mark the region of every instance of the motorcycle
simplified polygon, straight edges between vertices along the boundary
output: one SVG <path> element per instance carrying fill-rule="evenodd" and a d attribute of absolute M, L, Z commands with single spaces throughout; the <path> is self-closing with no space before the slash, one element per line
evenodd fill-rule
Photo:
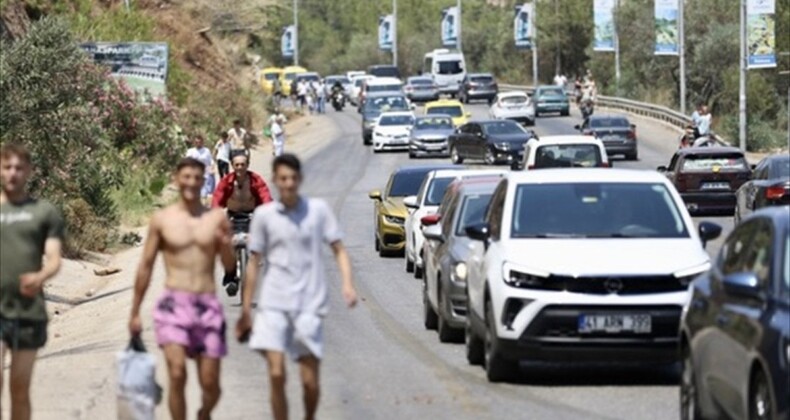
<path fill-rule="evenodd" d="M 335 92 L 332 97 L 332 104 L 335 110 L 338 111 L 342 111 L 345 105 L 345 99 L 344 95 L 340 92 Z"/>
<path fill-rule="evenodd" d="M 252 213 L 233 213 L 229 215 L 233 234 L 231 242 L 234 249 L 236 262 L 236 277 L 239 282 L 238 290 L 240 302 L 244 285 L 244 279 L 246 271 L 248 258 L 247 249 L 247 244 L 249 228 L 251 221 Z"/>

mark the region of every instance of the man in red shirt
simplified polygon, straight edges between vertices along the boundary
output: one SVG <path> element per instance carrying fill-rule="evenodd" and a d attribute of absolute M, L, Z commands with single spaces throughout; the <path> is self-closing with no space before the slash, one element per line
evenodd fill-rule
<path fill-rule="evenodd" d="M 270 202 L 272 198 L 268 187 L 262 176 L 248 170 L 248 157 L 241 152 L 232 157 L 232 167 L 233 171 L 222 178 L 213 194 L 212 208 L 227 208 L 227 214 L 231 221 L 233 233 L 248 232 L 252 213 L 257 206 Z M 235 296 L 239 289 L 238 279 L 227 275 L 223 280 L 223 284 L 229 296 Z"/>

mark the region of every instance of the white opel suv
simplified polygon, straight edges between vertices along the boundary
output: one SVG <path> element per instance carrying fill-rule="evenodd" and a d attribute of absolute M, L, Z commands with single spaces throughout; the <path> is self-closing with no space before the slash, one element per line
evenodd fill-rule
<path fill-rule="evenodd" d="M 471 364 L 484 363 L 489 381 L 505 381 L 518 372 L 519 361 L 672 363 L 677 361 L 678 331 L 681 310 L 687 299 L 689 282 L 711 265 L 703 243 L 720 235 L 721 227 L 703 221 L 697 231 L 676 189 L 660 174 L 643 171 L 592 168 L 579 168 L 521 172 L 512 172 L 500 182 L 491 199 L 485 222 L 467 227 L 467 235 L 484 243 L 484 256 L 468 261 L 468 309 L 466 333 L 467 358 Z"/>

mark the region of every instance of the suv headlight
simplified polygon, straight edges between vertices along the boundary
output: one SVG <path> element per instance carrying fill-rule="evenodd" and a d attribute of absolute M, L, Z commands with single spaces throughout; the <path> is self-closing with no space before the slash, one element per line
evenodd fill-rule
<path fill-rule="evenodd" d="M 374 121 L 366 120 L 364 122 L 363 120 L 363 125 L 368 128 L 369 128 L 373 127 L 375 123 Z"/>
<path fill-rule="evenodd" d="M 709 261 L 704 263 L 687 269 L 677 271 L 673 274 L 678 280 L 682 286 L 688 286 L 696 277 L 705 272 L 709 270 L 711 265 Z"/>
<path fill-rule="evenodd" d="M 384 218 L 386 222 L 393 224 L 403 225 L 405 220 L 404 218 L 394 216 L 384 215 Z"/>
<path fill-rule="evenodd" d="M 459 262 L 455 264 L 452 272 L 453 276 L 453 280 L 460 282 L 465 282 L 467 278 L 468 272 L 467 265 L 463 262 Z"/>
<path fill-rule="evenodd" d="M 518 271 L 512 269 L 505 273 L 505 283 L 513 287 L 532 289 L 542 289 L 546 287 L 545 284 L 548 278 Z"/>
<path fill-rule="evenodd" d="M 375 130 L 374 135 L 381 137 L 387 137 L 386 135 L 380 132 L 376 131 Z"/>
<path fill-rule="evenodd" d="M 496 143 L 496 147 L 503 150 L 507 150 L 510 149 L 510 143 L 506 142 Z"/>

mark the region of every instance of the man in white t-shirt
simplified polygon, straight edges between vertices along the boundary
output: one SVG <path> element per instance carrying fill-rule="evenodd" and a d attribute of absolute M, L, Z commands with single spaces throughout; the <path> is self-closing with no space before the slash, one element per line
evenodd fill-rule
<path fill-rule="evenodd" d="M 212 194 L 214 187 L 213 164 L 213 156 L 211 150 L 205 147 L 203 139 L 201 135 L 197 135 L 194 140 L 194 147 L 188 149 L 186 156 L 200 161 L 205 166 L 204 179 L 204 183 L 201 192 L 201 197 L 205 199 Z"/>
<path fill-rule="evenodd" d="M 231 155 L 240 151 L 243 151 L 245 155 L 249 157 L 249 153 L 248 136 L 247 131 L 241 127 L 241 121 L 237 119 L 233 123 L 233 127 L 228 132 L 228 139 L 230 143 L 231 151 Z"/>
<path fill-rule="evenodd" d="M 282 155 L 284 151 L 285 135 L 283 126 L 285 122 L 284 116 L 280 115 L 276 115 L 271 124 L 271 132 L 273 148 L 273 155 L 276 157 Z"/>
<path fill-rule="evenodd" d="M 231 146 L 229 140 L 228 132 L 221 132 L 221 138 L 217 142 L 214 148 L 215 159 L 216 159 L 219 178 L 223 177 L 229 172 L 231 164 L 230 155 L 231 157 Z"/>
<path fill-rule="evenodd" d="M 308 87 L 306 82 L 303 80 L 299 80 L 297 83 L 297 97 L 299 101 L 302 112 L 304 109 L 307 104 Z"/>

